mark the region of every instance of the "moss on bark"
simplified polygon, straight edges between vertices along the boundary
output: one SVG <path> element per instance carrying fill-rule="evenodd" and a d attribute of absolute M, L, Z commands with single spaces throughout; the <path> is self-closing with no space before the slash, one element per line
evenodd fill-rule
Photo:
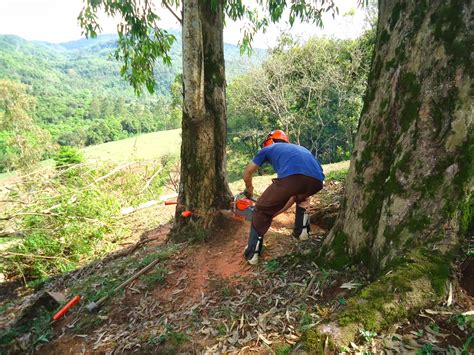
<path fill-rule="evenodd" d="M 356 296 L 349 300 L 347 307 L 338 317 L 339 324 L 343 326 L 353 323 L 361 324 L 366 330 L 379 331 L 408 316 L 415 313 L 428 302 L 435 302 L 444 295 L 446 288 L 446 283 L 450 273 L 451 255 L 442 255 L 438 252 L 419 248 L 406 257 L 393 261 L 385 271 L 392 271 L 386 274 L 365 288 Z"/>
<path fill-rule="evenodd" d="M 447 283 L 449 277 L 453 254 L 444 255 L 437 251 L 419 248 L 413 251 L 407 256 L 393 260 L 386 268 L 383 276 L 364 288 L 356 295 L 349 299 L 347 304 L 343 310 L 334 316 L 330 322 L 318 326 L 307 331 L 302 338 L 306 350 L 311 353 L 320 354 L 328 353 L 343 348 L 356 338 L 359 329 L 363 329 L 378 332 L 388 328 L 394 323 L 418 313 L 421 309 L 439 301 L 445 296 Z"/>
<path fill-rule="evenodd" d="M 374 67 L 369 77 L 368 92 L 360 122 L 346 188 L 345 206 L 328 239 L 324 242 L 322 256 L 331 255 L 336 265 L 364 262 L 378 279 L 349 300 L 347 306 L 330 322 L 335 346 L 347 345 L 351 335 L 356 336 L 357 327 L 375 331 L 379 331 L 440 300 L 445 292 L 453 255 L 458 252 L 460 239 L 474 229 L 473 218 L 474 138 L 471 118 L 473 64 L 467 47 L 474 37 L 468 26 L 473 13 L 469 0 L 427 1 L 414 2 L 381 0 L 380 7 L 379 25 Z M 311 338 L 319 346 L 327 333 L 327 325 L 316 327 Z M 324 261 L 325 265 L 331 265 L 331 261 Z"/>

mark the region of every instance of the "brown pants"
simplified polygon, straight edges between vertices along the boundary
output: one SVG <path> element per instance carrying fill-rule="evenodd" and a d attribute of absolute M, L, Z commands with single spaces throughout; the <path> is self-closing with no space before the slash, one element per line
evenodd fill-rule
<path fill-rule="evenodd" d="M 267 188 L 258 200 L 254 209 L 252 219 L 252 225 L 259 235 L 262 236 L 267 232 L 271 224 L 274 215 L 282 209 L 292 196 L 296 196 L 296 203 L 300 203 L 310 196 L 320 191 L 323 187 L 323 183 L 317 179 L 303 175 L 298 174 L 288 176 L 284 178 L 273 179 L 273 183 Z"/>

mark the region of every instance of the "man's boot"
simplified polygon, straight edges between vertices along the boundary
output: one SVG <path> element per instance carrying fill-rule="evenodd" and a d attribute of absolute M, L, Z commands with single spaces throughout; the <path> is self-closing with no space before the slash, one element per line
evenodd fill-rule
<path fill-rule="evenodd" d="M 293 237 L 301 241 L 308 240 L 309 236 L 310 228 L 309 214 L 306 209 L 297 205 L 296 207 L 295 220 L 295 224 L 293 233 Z"/>
<path fill-rule="evenodd" d="M 257 232 L 254 228 L 255 227 L 251 226 L 248 244 L 244 252 L 244 255 L 249 264 L 254 265 L 258 264 L 259 255 L 261 254 L 263 243 L 263 236 L 259 236 Z"/>

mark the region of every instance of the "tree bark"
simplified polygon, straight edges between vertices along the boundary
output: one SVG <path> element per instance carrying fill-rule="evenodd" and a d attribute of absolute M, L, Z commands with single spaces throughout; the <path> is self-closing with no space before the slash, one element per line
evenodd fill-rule
<path fill-rule="evenodd" d="M 471 87 L 473 70 L 471 56 L 472 46 L 472 4 L 469 0 L 431 1 L 396 1 L 380 0 L 376 47 L 362 114 L 360 120 L 347 181 L 345 200 L 342 211 L 325 245 L 344 244 L 339 250 L 350 256 L 351 261 L 363 261 L 376 273 L 384 268 L 390 261 L 419 246 L 438 250 L 444 254 L 454 250 L 472 218 L 473 146 L 473 107 Z"/>
<path fill-rule="evenodd" d="M 178 204 L 176 210 L 175 227 L 172 234 L 178 239 L 186 239 L 202 232 L 211 226 L 216 210 L 230 207 L 231 195 L 227 180 L 225 151 L 227 122 L 225 100 L 225 73 L 223 39 L 224 14 L 222 0 L 214 2 L 203 0 L 184 0 L 183 5 L 183 89 L 184 95 L 182 125 L 181 170 Z M 180 213 L 185 210 L 191 210 L 192 216 L 184 219 Z"/>
<path fill-rule="evenodd" d="M 341 212 L 321 251 L 321 262 L 338 267 L 358 263 L 366 264 L 376 280 L 350 299 L 342 311 L 332 317 L 331 322 L 320 325 L 306 334 L 306 347 L 317 353 L 323 353 L 329 344 L 334 349 L 353 340 L 359 329 L 379 331 L 402 319 L 417 313 L 421 309 L 440 301 L 446 292 L 447 281 L 451 273 L 451 263 L 464 236 L 472 234 L 474 151 L 472 83 L 473 67 L 471 56 L 473 39 L 472 30 L 473 6 L 470 0 L 404 1 L 380 0 L 376 48 L 346 184 L 346 193 Z M 322 259 L 329 252 L 330 257 Z"/>

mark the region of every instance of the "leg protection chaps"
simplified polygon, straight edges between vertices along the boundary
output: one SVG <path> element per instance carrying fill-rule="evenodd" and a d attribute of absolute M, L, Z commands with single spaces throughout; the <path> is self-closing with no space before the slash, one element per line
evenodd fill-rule
<path fill-rule="evenodd" d="M 307 240 L 309 237 L 310 228 L 309 213 L 308 213 L 306 208 L 301 207 L 297 205 L 296 207 L 295 220 L 295 224 L 293 233 L 293 237 L 294 237 L 299 240 Z"/>
<path fill-rule="evenodd" d="M 246 259 L 249 263 L 253 265 L 258 263 L 258 258 L 261 253 L 263 245 L 263 236 L 259 236 L 256 230 L 252 226 L 250 230 L 248 244 L 244 252 L 244 255 Z"/>

